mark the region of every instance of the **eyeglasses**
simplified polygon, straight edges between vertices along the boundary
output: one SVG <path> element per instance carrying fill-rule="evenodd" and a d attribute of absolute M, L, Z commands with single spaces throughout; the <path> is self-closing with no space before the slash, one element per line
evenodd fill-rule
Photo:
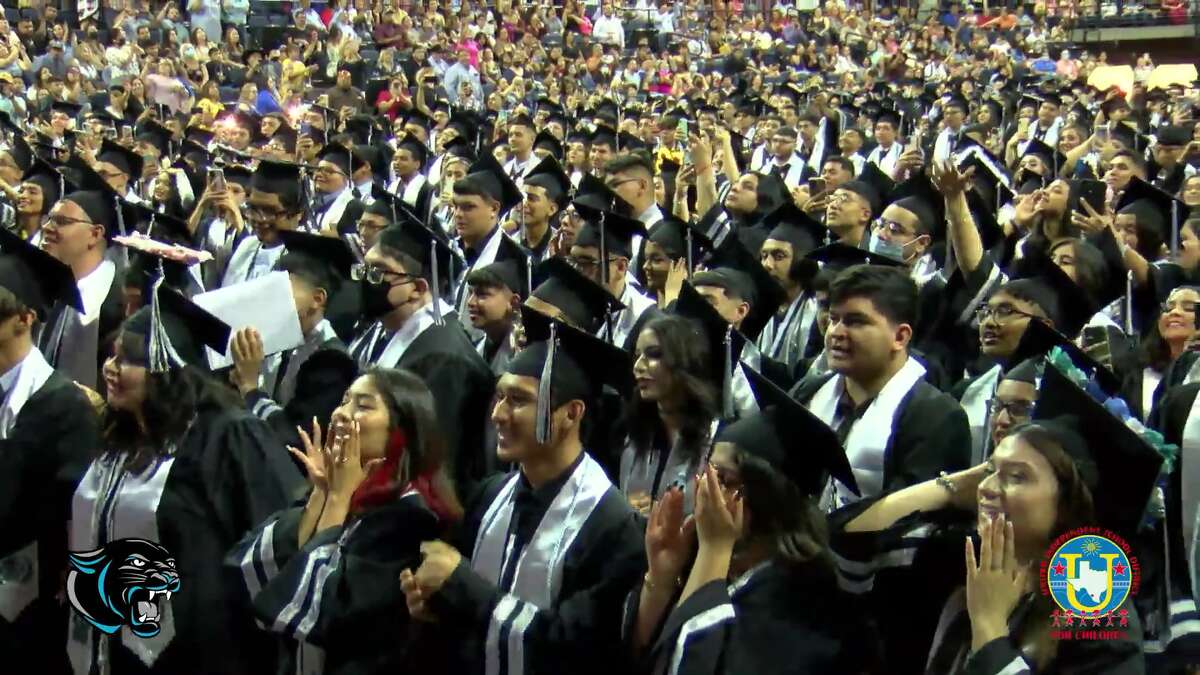
<path fill-rule="evenodd" d="M 567 261 L 571 266 L 580 271 L 591 269 L 598 267 L 600 263 L 599 259 L 588 258 L 584 258 L 573 256 L 568 256 Z M 616 260 L 616 258 L 611 256 L 607 259 L 610 263 Z"/>
<path fill-rule="evenodd" d="M 289 213 L 286 209 L 255 207 L 247 207 L 245 214 L 246 218 L 253 221 L 263 222 L 272 221 L 280 217 L 287 215 Z"/>
<path fill-rule="evenodd" d="M 47 218 L 46 224 L 50 224 L 57 228 L 67 227 L 74 224 L 83 224 L 90 225 L 94 224 L 90 220 L 69 218 L 59 215 L 52 215 Z"/>
<path fill-rule="evenodd" d="M 629 178 L 619 179 L 607 183 L 607 187 L 612 190 L 614 190 L 621 185 L 625 184 L 630 182 L 644 180 L 636 177 L 631 177 Z"/>
<path fill-rule="evenodd" d="M 413 276 L 406 273 L 392 271 L 382 268 L 361 263 L 352 266 L 351 271 L 351 278 L 355 281 L 361 281 L 365 280 L 369 283 L 374 285 L 383 284 L 388 277 L 395 279 L 395 281 L 388 282 L 392 285 L 396 285 L 414 280 Z"/>
<path fill-rule="evenodd" d="M 1040 318 L 1035 315 L 1018 309 L 1010 304 L 1001 304 L 993 306 L 989 305 L 984 305 L 978 308 L 975 313 L 976 320 L 981 323 L 992 317 L 996 323 L 1005 323 L 1015 318 L 1022 317 L 1033 319 Z"/>
<path fill-rule="evenodd" d="M 909 232 L 901 224 L 895 221 L 883 219 L 876 220 L 875 226 L 877 230 L 885 230 L 892 235 L 908 237 L 914 236 Z"/>
<path fill-rule="evenodd" d="M 1015 420 L 1022 419 L 1028 419 L 1032 414 L 1036 402 L 1023 400 L 1003 401 L 997 398 L 993 400 L 991 407 L 993 415 L 998 415 L 1003 412 L 1006 412 L 1010 418 Z"/>
<path fill-rule="evenodd" d="M 322 165 L 318 165 L 313 174 L 332 175 L 345 175 L 345 173 L 339 169 L 335 167 Z"/>

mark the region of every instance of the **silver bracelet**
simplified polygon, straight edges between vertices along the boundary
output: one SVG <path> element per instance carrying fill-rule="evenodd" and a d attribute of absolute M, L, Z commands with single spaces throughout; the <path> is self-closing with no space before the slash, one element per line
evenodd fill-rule
<path fill-rule="evenodd" d="M 947 472 L 943 470 L 939 474 L 935 479 L 935 482 L 940 486 L 947 490 L 952 497 L 956 494 L 956 488 L 953 482 L 949 477 Z"/>

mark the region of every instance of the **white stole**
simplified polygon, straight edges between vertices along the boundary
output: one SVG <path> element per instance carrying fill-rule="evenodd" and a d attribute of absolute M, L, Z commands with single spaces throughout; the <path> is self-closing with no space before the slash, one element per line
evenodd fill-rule
<path fill-rule="evenodd" d="M 900 404 L 914 386 L 920 382 L 927 369 L 910 355 L 905 364 L 889 381 L 869 405 L 863 415 L 856 420 L 846 440 L 846 452 L 863 498 L 875 496 L 882 492 L 885 456 L 889 446 Z M 818 390 L 809 403 L 809 410 L 832 428 L 837 428 L 836 420 L 837 405 L 844 389 L 844 376 L 838 374 L 831 378 Z M 831 490 L 824 501 L 826 506 L 836 508 L 858 500 L 845 486 L 835 479 L 831 479 Z"/>
<path fill-rule="evenodd" d="M 318 222 L 318 231 L 329 229 L 336 231 L 339 222 L 348 204 L 354 200 L 354 193 L 353 186 L 347 186 L 333 201 L 321 216 Z"/>
<path fill-rule="evenodd" d="M 492 611 L 485 646 L 486 675 L 497 675 L 501 672 L 499 643 L 504 626 L 509 626 L 507 638 L 508 675 L 521 675 L 524 671 L 524 632 L 531 623 L 537 610 L 554 607 L 561 589 L 564 560 L 573 543 L 590 516 L 612 486 L 600 465 L 585 453 L 582 459 L 553 500 L 515 564 L 511 590 L 502 589 L 506 594 Z M 521 473 L 515 472 L 506 482 L 486 511 L 480 526 L 471 558 L 472 569 L 485 579 L 499 584 L 512 548 L 509 532 L 514 509 L 514 496 Z"/>
<path fill-rule="evenodd" d="M 975 466 L 985 458 L 990 435 L 989 421 L 992 401 L 997 387 L 1001 379 L 1002 369 L 1000 365 L 996 365 L 968 385 L 961 398 L 960 403 L 968 418 L 972 439 L 972 455 L 971 466 Z"/>
<path fill-rule="evenodd" d="M 466 279 L 472 271 L 494 263 L 500 246 L 500 238 L 508 236 L 498 224 L 493 233 L 485 243 L 476 260 L 468 267 L 463 272 L 458 278 L 458 283 L 455 294 L 455 307 L 466 326 L 470 327 L 466 306 L 467 302 Z M 454 245 L 465 261 L 466 251 L 460 240 L 455 240 Z"/>
<path fill-rule="evenodd" d="M 421 188 L 425 186 L 426 180 L 422 174 L 416 173 L 413 177 L 404 187 L 401 197 L 402 201 L 415 209 L 416 208 Z M 423 217 L 424 214 L 417 214 Z"/>

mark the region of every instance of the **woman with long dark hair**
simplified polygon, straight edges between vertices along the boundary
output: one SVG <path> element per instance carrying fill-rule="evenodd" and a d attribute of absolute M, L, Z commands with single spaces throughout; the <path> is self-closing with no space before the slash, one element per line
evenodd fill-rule
<path fill-rule="evenodd" d="M 304 451 L 288 448 L 306 467 L 312 489 L 305 502 L 269 517 L 230 554 L 230 563 L 239 567 L 253 599 L 256 616 L 270 629 L 297 642 L 295 657 L 304 673 L 314 668 L 324 673 L 391 673 L 402 667 L 409 618 L 399 580 L 401 569 L 420 566 L 420 543 L 437 539 L 462 518 L 462 510 L 442 467 L 447 449 L 438 426 L 432 393 L 420 378 L 405 370 L 376 368 L 359 377 L 345 393 L 341 404 L 333 413 L 323 442 L 321 428 L 314 419 L 311 437 L 301 429 Z"/>
<path fill-rule="evenodd" d="M 824 490 L 827 471 L 853 484 L 849 464 L 834 431 L 754 370 L 747 373 L 761 409 L 724 428 L 718 435 L 710 458 L 695 480 L 695 516 L 686 518 L 683 488 L 673 487 L 654 505 L 645 536 L 648 573 L 627 604 L 625 634 L 645 668 L 638 672 L 692 674 L 873 673 L 873 634 L 839 587 L 827 542 L 825 522 L 813 498 Z M 804 438 L 803 452 L 792 445 Z"/>
<path fill-rule="evenodd" d="M 644 514 L 648 514 L 651 503 L 675 485 L 689 486 L 711 441 L 711 427 L 717 412 L 717 390 L 712 379 L 708 344 L 690 320 L 680 316 L 666 316 L 651 320 L 637 338 L 633 371 L 636 388 L 628 407 L 629 438 L 620 460 L 619 486 L 634 507 Z"/>
<path fill-rule="evenodd" d="M 75 567 L 82 571 L 68 589 L 75 597 L 86 593 L 106 555 L 117 555 L 126 539 L 149 540 L 165 549 L 157 559 L 128 563 L 138 569 L 125 570 L 122 557 L 122 574 L 142 573 L 165 584 L 166 596 L 151 594 L 145 586 L 122 599 L 129 609 L 115 618 L 96 617 L 100 623 L 133 623 L 133 629 L 110 634 L 73 612 L 67 650 L 76 672 L 191 674 L 269 672 L 277 646 L 253 624 L 248 599 L 231 583 L 223 566 L 224 555 L 243 535 L 273 512 L 295 499 L 302 487 L 301 476 L 265 423 L 245 411 L 235 396 L 208 374 L 205 347 L 225 350 L 230 328 L 175 292 L 160 287 L 155 301 L 125 320 L 103 372 L 107 404 L 101 420 L 103 448 L 79 484 L 73 497 L 69 541 Z"/>
<path fill-rule="evenodd" d="M 1102 526 L 1129 538 L 1140 525 L 1163 460 L 1149 444 L 1052 364 L 1046 364 L 1033 421 L 1018 425 L 999 443 L 990 459 L 975 467 L 847 506 L 831 514 L 832 546 L 845 587 L 863 598 L 879 621 L 896 607 L 906 607 L 903 625 L 892 622 L 885 636 L 885 655 L 892 672 L 981 673 L 1018 672 L 1055 673 L 1142 673 L 1141 624 L 1131 601 L 1121 604 L 1119 636 L 1109 640 L 1058 640 L 1054 638 L 1055 602 L 1039 593 L 1039 568 L 1058 538 L 1080 528 Z"/>
<path fill-rule="evenodd" d="M 1196 332 L 1196 311 L 1200 298 L 1200 287 L 1188 285 L 1173 289 L 1161 306 L 1154 322 L 1150 324 L 1141 341 L 1138 352 L 1137 368 L 1130 371 L 1123 382 L 1121 395 L 1129 404 L 1131 412 L 1145 422 L 1167 388 L 1179 383 L 1163 381 L 1169 367 L 1182 355 Z"/>

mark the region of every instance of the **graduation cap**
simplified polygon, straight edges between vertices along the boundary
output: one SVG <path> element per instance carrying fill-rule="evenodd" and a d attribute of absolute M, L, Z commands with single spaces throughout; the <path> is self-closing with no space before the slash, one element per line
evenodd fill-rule
<path fill-rule="evenodd" d="M 1044 165 L 1050 168 L 1053 176 L 1057 176 L 1060 172 L 1066 163 L 1066 157 L 1062 153 L 1043 142 L 1037 139 L 1031 139 L 1027 144 L 1022 157 L 1031 155 L 1037 157 L 1042 161 Z"/>
<path fill-rule="evenodd" d="M 78 104 L 66 101 L 61 101 L 55 100 L 50 107 L 51 111 L 61 113 L 72 119 L 76 118 L 82 110 L 83 106 Z"/>
<path fill-rule="evenodd" d="M 895 187 L 889 196 L 890 206 L 895 206 L 911 212 L 929 231 L 933 240 L 937 241 L 945 239 L 945 215 L 944 199 L 925 172 L 919 172 Z"/>
<path fill-rule="evenodd" d="M 1002 161 L 984 147 L 975 144 L 957 157 L 957 167 L 964 171 L 971 167 L 975 168 L 973 179 L 973 185 L 981 197 L 985 197 L 990 211 L 998 211 L 1003 204 L 1011 201 L 1015 195 L 1010 186 L 1011 179 Z"/>
<path fill-rule="evenodd" d="M 809 252 L 806 257 L 825 264 L 831 270 L 840 271 L 852 266 L 862 264 L 870 264 L 897 267 L 903 265 L 900 261 L 893 258 L 839 242 L 832 242 Z"/>
<path fill-rule="evenodd" d="M 333 237 L 298 231 L 281 230 L 278 234 L 286 252 L 276 264 L 276 268 L 309 277 L 308 281 L 314 285 L 325 289 L 328 295 L 332 296 L 340 286 L 342 281 L 350 280 L 353 266 L 357 263 L 357 259 L 349 245 L 339 237 Z"/>
<path fill-rule="evenodd" d="M 233 124 L 246 130 L 249 134 L 251 143 L 261 142 L 264 139 L 261 132 L 261 118 L 257 115 L 251 112 L 239 109 L 223 118 L 224 124 Z"/>
<path fill-rule="evenodd" d="M 647 147 L 646 143 L 636 136 L 628 132 L 620 131 L 616 138 L 616 145 L 615 150 L 622 152 L 645 149 Z"/>
<path fill-rule="evenodd" d="M 1109 132 L 1110 138 L 1118 141 L 1126 148 L 1135 152 L 1143 150 L 1149 145 L 1149 140 L 1132 127 L 1122 122 L 1110 126 Z"/>
<path fill-rule="evenodd" d="M 62 173 L 46 161 L 40 158 L 34 158 L 31 165 L 22 177 L 21 183 L 34 183 L 42 190 L 42 206 L 41 213 L 46 214 L 63 195 L 76 191 L 78 187 L 66 180 Z"/>
<path fill-rule="evenodd" d="M 1071 340 L 1068 336 L 1037 319 L 1031 319 L 1028 324 L 1016 348 L 1007 361 L 1010 365 L 1016 365 L 1031 359 L 1039 359 L 1048 354 L 1056 347 L 1061 348 L 1076 366 L 1095 379 L 1101 389 L 1112 396 L 1120 392 L 1121 382 L 1112 371 L 1088 355 Z"/>
<path fill-rule="evenodd" d="M 143 125 L 141 130 L 135 137 L 136 141 L 146 143 L 156 148 L 162 157 L 170 156 L 170 145 L 172 137 L 172 131 L 160 123 L 154 120 L 147 120 Z"/>
<path fill-rule="evenodd" d="M 492 275 L 511 291 L 516 294 L 523 300 L 531 294 L 532 290 L 533 265 L 531 256 L 518 244 L 508 236 L 501 235 L 496 256 L 496 261 L 480 269 L 479 272 Z"/>
<path fill-rule="evenodd" d="M 614 312 L 624 308 L 623 304 L 605 288 L 584 275 L 560 257 L 551 257 L 534 268 L 534 278 L 541 281 L 534 288 L 531 296 L 558 309 L 569 322 L 585 329 L 595 329 Z"/>
<path fill-rule="evenodd" d="M 1164 146 L 1184 146 L 1191 142 L 1194 134 L 1190 128 L 1181 126 L 1170 126 L 1161 130 L 1156 136 L 1157 145 Z"/>
<path fill-rule="evenodd" d="M 500 213 L 506 212 L 522 201 L 522 195 L 517 185 L 508 175 L 490 152 L 484 152 L 469 168 L 466 180 L 471 180 L 476 182 L 480 190 L 489 198 L 501 204 Z"/>
<path fill-rule="evenodd" d="M 551 421 L 554 408 L 573 400 L 591 403 L 600 395 L 605 385 L 611 386 L 619 392 L 628 393 L 631 388 L 632 361 L 628 352 L 605 341 L 560 321 L 552 319 L 528 307 L 522 307 L 522 324 L 529 344 L 511 359 L 507 368 L 507 373 L 539 379 L 535 433 L 538 443 L 548 443 L 551 436 Z"/>
<path fill-rule="evenodd" d="M 151 237 L 159 240 L 191 245 L 192 235 L 189 231 L 187 222 L 174 216 L 159 212 L 147 205 L 130 203 L 122 208 L 132 215 L 131 222 L 135 224 L 135 229 Z"/>
<path fill-rule="evenodd" d="M 226 352 L 232 331 L 230 326 L 174 290 L 162 287 L 164 278 L 161 272 L 152 287 L 151 302 L 125 321 L 122 332 L 123 354 L 129 361 L 147 367 L 151 372 L 160 373 L 190 365 L 207 372 L 209 367 L 205 350 L 206 346 L 222 354 Z"/>
<path fill-rule="evenodd" d="M 317 160 L 330 163 L 336 167 L 340 173 L 348 179 L 353 172 L 354 165 L 353 152 L 344 146 L 334 143 L 326 146 L 319 151 L 316 156 Z"/>
<path fill-rule="evenodd" d="M 443 152 L 445 157 L 456 157 L 464 159 L 473 164 L 476 157 L 476 153 L 474 144 L 465 138 L 460 136 L 447 141 L 443 146 Z"/>
<path fill-rule="evenodd" d="M 95 189 L 85 184 L 83 190 L 72 192 L 60 198 L 80 206 L 92 223 L 103 226 L 106 240 L 111 241 L 115 236 L 129 234 L 126 222 L 136 222 L 136 213 L 134 207 L 110 190 Z"/>
<path fill-rule="evenodd" d="M 376 146 L 370 145 L 354 145 L 351 151 L 352 159 L 352 167 L 356 170 L 365 165 L 370 167 L 372 175 L 377 180 L 387 180 L 389 162 L 383 150 Z"/>
<path fill-rule="evenodd" d="M 1074 461 L 1081 477 L 1094 497 L 1096 513 L 1099 523 L 1123 533 L 1132 534 L 1137 531 L 1156 485 L 1164 459 L 1159 453 L 1122 420 L 1115 416 L 1101 403 L 1052 365 L 1045 368 L 1033 414 L 1034 421 L 1053 429 L 1055 423 L 1062 424 L 1079 436 L 1061 444 L 1063 449 Z"/>
<path fill-rule="evenodd" d="M 417 215 L 399 196 L 388 191 L 378 184 L 372 184 L 371 192 L 374 202 L 366 206 L 365 213 L 384 217 L 391 224 L 413 223 L 423 227 L 427 227 L 426 222 Z"/>
<path fill-rule="evenodd" d="M 403 150 L 408 151 L 423 168 L 432 153 L 429 147 L 424 144 L 417 138 L 410 135 L 396 142 L 396 151 Z M 449 142 L 452 143 L 457 143 L 466 144 L 465 140 L 457 138 Z M 448 143 L 446 149 L 449 150 Z"/>
<path fill-rule="evenodd" d="M 575 239 L 575 245 L 582 247 L 594 247 L 600 249 L 602 260 L 601 269 L 608 267 L 605 262 L 609 256 L 616 255 L 632 259 L 634 254 L 633 247 L 633 237 L 646 235 L 646 228 L 641 221 L 611 212 L 587 208 L 579 209 L 577 204 L 577 209 L 584 221 Z"/>
<path fill-rule="evenodd" d="M 27 171 L 32 166 L 35 155 L 32 149 L 23 137 L 14 134 L 11 144 L 8 148 L 8 152 L 16 165 L 24 171 Z"/>
<path fill-rule="evenodd" d="M 547 192 L 547 196 L 556 203 L 559 209 L 565 207 L 571 191 L 572 187 L 569 177 L 563 170 L 555 156 L 551 155 L 545 158 L 534 167 L 525 177 L 524 182 L 525 186 L 535 186 L 543 188 Z"/>
<path fill-rule="evenodd" d="M 72 307 L 81 313 L 84 311 L 82 300 L 71 268 L 41 249 L 34 246 L 6 228 L 0 228 L 0 286 L 7 289 L 27 308 L 35 312 L 40 321 L 46 321 L 53 306 L 60 302 Z"/>
<path fill-rule="evenodd" d="M 344 127 L 345 132 L 353 136 L 355 144 L 370 145 L 374 143 L 375 137 L 379 130 L 378 119 L 371 115 L 360 114 L 349 117 L 346 121 Z"/>
<path fill-rule="evenodd" d="M 715 248 L 714 242 L 696 227 L 672 216 L 667 216 L 653 227 L 647 239 L 662 248 L 664 253 L 672 260 L 685 259 L 689 276 L 694 270 L 696 263 L 704 259 L 705 254 L 712 252 Z"/>
<path fill-rule="evenodd" d="M 240 185 L 248 191 L 254 172 L 252 169 L 247 166 L 235 164 L 230 164 L 223 167 L 227 182 L 231 182 Z"/>
<path fill-rule="evenodd" d="M 380 233 L 378 241 L 381 246 L 401 251 L 418 261 L 424 269 L 429 271 L 428 277 L 433 298 L 434 325 L 443 325 L 444 320 L 440 306 L 442 287 L 451 281 L 450 266 L 454 253 L 444 238 L 424 226 L 409 223 L 402 225 L 392 225 L 386 228 Z"/>
<path fill-rule="evenodd" d="M 590 174 L 583 174 L 577 187 L 573 203 L 578 208 L 582 208 L 581 213 L 585 211 L 608 211 L 631 217 L 635 215 L 633 206 L 605 184 L 602 180 Z"/>
<path fill-rule="evenodd" d="M 283 146 L 284 151 L 294 154 L 298 140 L 298 132 L 291 126 L 284 124 L 279 127 L 269 139 L 265 139 L 267 143 L 274 141 Z"/>
<path fill-rule="evenodd" d="M 1022 258 L 1013 263 L 1011 275 L 1013 279 L 1033 279 L 1039 282 L 1047 293 L 1052 296 L 1039 303 L 1050 313 L 1056 329 L 1071 337 L 1077 336 L 1097 310 L 1096 301 L 1080 286 L 1076 283 L 1043 251 L 1027 251 Z M 1053 311 L 1057 304 L 1057 312 Z"/>
<path fill-rule="evenodd" d="M 297 164 L 290 162 L 283 162 L 264 158 L 260 160 L 251 180 L 251 188 L 273 194 L 285 194 L 294 189 L 298 189 L 301 179 L 301 167 Z"/>
<path fill-rule="evenodd" d="M 873 124 L 886 123 L 891 124 L 897 132 L 900 130 L 901 118 L 898 112 L 887 108 L 880 108 L 877 114 L 873 118 Z"/>
<path fill-rule="evenodd" d="M 617 147 L 617 132 L 605 126 L 597 126 L 590 136 L 589 141 L 589 145 L 605 145 L 611 147 L 615 150 Z"/>
<path fill-rule="evenodd" d="M 750 310 L 739 329 L 751 339 L 756 339 L 778 310 L 787 300 L 787 293 L 765 269 L 756 255 L 749 250 L 736 238 L 728 238 L 711 257 L 706 271 L 696 274 L 690 282 L 695 286 L 717 286 L 746 301 L 750 306 Z"/>
<path fill-rule="evenodd" d="M 857 496 L 861 495 L 852 468 L 835 430 L 828 425 L 758 371 L 748 366 L 742 366 L 760 409 L 719 430 L 715 441 L 733 443 L 741 451 L 766 461 L 786 476 L 806 495 L 815 496 L 822 494 L 831 475 Z M 796 444 L 796 439 L 804 439 L 803 451 Z"/>
<path fill-rule="evenodd" d="M 684 281 L 678 297 L 671 309 L 672 313 L 691 319 L 696 324 L 709 348 L 710 364 L 714 382 L 720 385 L 722 394 L 722 415 L 728 420 L 736 415 L 732 394 L 733 369 L 738 362 L 743 348 L 748 341 L 746 337 L 723 318 L 705 297 L 701 295 L 689 281 Z"/>
<path fill-rule="evenodd" d="M 1127 109 L 1130 107 L 1128 102 L 1122 97 L 1118 96 L 1116 97 L 1108 98 L 1100 104 L 1100 109 L 1104 114 L 1106 118 L 1110 118 L 1115 110 L 1120 109 Z"/>
<path fill-rule="evenodd" d="M 1116 205 L 1116 210 L 1120 213 L 1134 213 L 1140 226 L 1155 228 L 1168 241 L 1173 258 L 1178 257 L 1179 229 L 1183 221 L 1188 217 L 1189 208 L 1184 202 L 1137 176 L 1132 176 Z"/>
<path fill-rule="evenodd" d="M 132 150 L 105 138 L 102 142 L 100 150 L 96 157 L 97 161 L 111 164 L 134 180 L 140 179 L 143 174 L 143 157 Z"/>
<path fill-rule="evenodd" d="M 550 156 L 558 159 L 564 156 L 562 143 L 552 134 L 548 131 L 541 131 L 535 138 L 533 146 L 534 149 L 543 149 L 550 153 Z"/>

